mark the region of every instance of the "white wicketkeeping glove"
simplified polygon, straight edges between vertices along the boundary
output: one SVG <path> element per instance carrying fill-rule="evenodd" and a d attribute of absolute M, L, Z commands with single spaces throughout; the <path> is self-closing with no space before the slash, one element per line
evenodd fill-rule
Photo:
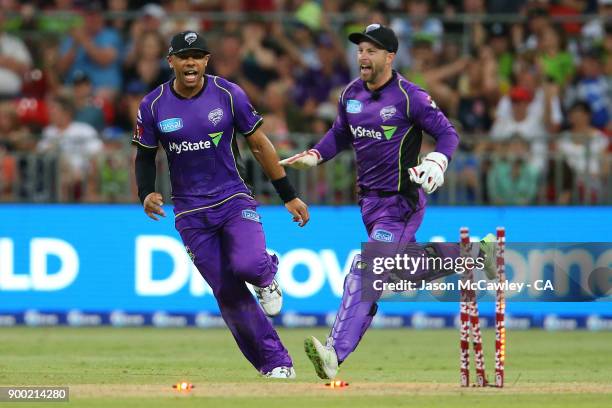
<path fill-rule="evenodd" d="M 444 181 L 444 172 L 446 171 L 448 164 L 447 158 L 444 154 L 436 152 L 431 152 L 425 156 L 423 162 L 419 165 L 409 169 L 409 175 L 411 180 L 416 183 L 421 185 L 424 191 L 429 194 L 433 193 L 438 187 L 443 185 Z"/>
<path fill-rule="evenodd" d="M 283 166 L 288 166 L 295 169 L 302 170 L 317 166 L 322 160 L 321 156 L 318 150 L 314 149 L 310 149 L 310 150 L 302 152 L 286 159 L 280 161 L 279 164 Z"/>

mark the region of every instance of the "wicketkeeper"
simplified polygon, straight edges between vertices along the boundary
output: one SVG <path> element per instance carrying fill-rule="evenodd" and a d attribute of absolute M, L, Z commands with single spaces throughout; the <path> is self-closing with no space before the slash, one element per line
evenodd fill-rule
<path fill-rule="evenodd" d="M 373 23 L 364 32 L 350 34 L 349 40 L 358 45 L 358 59 L 361 75 L 346 87 L 339 98 L 337 116 L 332 127 L 314 148 L 284 160 L 279 163 L 298 169 L 307 169 L 332 159 L 342 150 L 353 147 L 356 157 L 361 214 L 371 242 L 415 242 L 415 234 L 423 219 L 426 204 L 425 193 L 432 193 L 444 183 L 444 174 L 460 140 L 455 129 L 426 92 L 393 70 L 392 64 L 398 49 L 398 39 L 392 29 Z M 305 349 L 320 378 L 335 378 L 339 366 L 357 346 L 377 311 L 377 302 L 362 300 L 362 263 L 359 254 L 353 261 L 351 269 L 345 280 L 342 301 L 330 334 L 324 346 L 314 336 L 305 340 Z M 417 256 L 459 257 L 459 245 L 434 245 L 421 249 Z M 426 155 L 419 165 L 418 159 L 424 131 L 436 139 L 436 150 Z M 416 272 L 415 278 L 431 280 L 447 274 L 423 269 Z M 487 271 L 494 273 L 494 256 L 490 256 Z M 483 244 L 489 252 L 489 246 Z"/>

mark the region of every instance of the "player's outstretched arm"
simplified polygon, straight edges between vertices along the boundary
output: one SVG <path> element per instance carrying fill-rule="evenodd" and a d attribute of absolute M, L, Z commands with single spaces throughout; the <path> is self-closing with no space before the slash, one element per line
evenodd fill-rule
<path fill-rule="evenodd" d="M 284 202 L 287 209 L 293 216 L 293 220 L 303 227 L 309 220 L 309 214 L 307 206 L 303 201 L 298 198 L 296 193 L 286 176 L 284 169 L 279 163 L 279 158 L 273 145 L 264 133 L 259 129 L 246 138 L 250 149 L 266 175 L 271 181 L 280 197 Z"/>
<path fill-rule="evenodd" d="M 280 161 L 279 164 L 283 166 L 287 166 L 296 169 L 300 170 L 307 169 L 314 167 L 319 164 L 322 160 L 321 156 L 318 150 L 314 149 L 310 149 L 310 150 L 299 153 L 293 156 L 286 159 Z"/>

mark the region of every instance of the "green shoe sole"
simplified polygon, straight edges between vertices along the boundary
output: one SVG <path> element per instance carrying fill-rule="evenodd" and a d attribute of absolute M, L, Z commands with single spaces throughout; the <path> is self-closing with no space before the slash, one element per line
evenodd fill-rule
<path fill-rule="evenodd" d="M 310 337 L 304 340 L 304 349 L 308 357 L 312 363 L 319 378 L 324 379 L 329 379 L 324 370 L 323 369 L 323 361 L 317 352 L 313 341 Z"/>

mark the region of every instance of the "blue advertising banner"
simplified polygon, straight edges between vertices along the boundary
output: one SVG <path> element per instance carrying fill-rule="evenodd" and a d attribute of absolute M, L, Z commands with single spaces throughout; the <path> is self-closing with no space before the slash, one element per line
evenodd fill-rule
<path fill-rule="evenodd" d="M 1 205 L 0 210 L 0 313 L 21 313 L 17 319 L 25 319 L 27 311 L 55 311 L 85 319 L 79 311 L 107 313 L 101 319 L 111 319 L 111 313 L 143 312 L 154 316 L 156 312 L 216 315 L 218 309 L 210 290 L 191 262 L 175 230 L 172 215 L 155 222 L 146 217 L 138 205 Z M 269 249 L 278 254 L 281 260 L 278 277 L 284 292 L 284 311 L 289 317 L 304 314 L 322 316 L 333 315 L 341 296 L 343 279 L 366 236 L 357 207 L 311 207 L 311 223 L 299 229 L 283 207 L 261 207 L 259 211 L 265 230 Z M 459 227 L 468 226 L 472 237 L 477 239 L 501 225 L 506 227 L 507 240 L 513 242 L 612 242 L 610 223 L 612 207 L 537 207 L 531 208 L 433 207 L 428 209 L 424 222 L 417 235 L 418 241 L 458 241 Z M 508 303 L 508 313 L 543 320 L 542 316 L 551 314 L 584 316 L 612 314 L 612 302 L 560 303 Z M 418 302 L 385 302 L 381 307 L 381 315 L 413 315 L 418 312 L 448 316 L 456 314 L 459 306 L 454 303 Z M 492 313 L 493 305 L 485 305 L 480 309 L 485 313 Z M 162 320 L 171 317 L 163 314 Z"/>

